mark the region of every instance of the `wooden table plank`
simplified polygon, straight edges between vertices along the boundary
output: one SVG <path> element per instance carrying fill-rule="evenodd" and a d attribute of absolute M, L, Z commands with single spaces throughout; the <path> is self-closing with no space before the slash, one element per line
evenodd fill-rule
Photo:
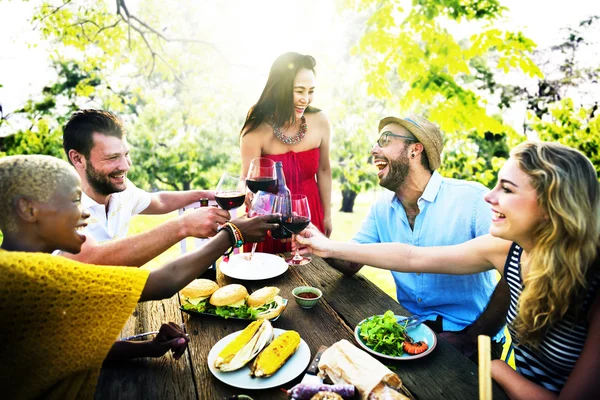
<path fill-rule="evenodd" d="M 174 360 L 170 353 L 160 358 L 154 358 L 140 359 L 123 362 L 114 362 L 104 366 L 100 376 L 95 397 L 99 399 L 167 399 L 173 398 L 190 399 L 197 397 L 194 382 L 192 378 L 191 359 L 187 353 L 179 360 Z M 144 332 L 158 330 L 162 323 L 172 321 L 179 324 L 183 323 L 179 305 L 178 295 L 166 300 L 140 303 L 128 321 L 123 330 L 122 337 Z"/>

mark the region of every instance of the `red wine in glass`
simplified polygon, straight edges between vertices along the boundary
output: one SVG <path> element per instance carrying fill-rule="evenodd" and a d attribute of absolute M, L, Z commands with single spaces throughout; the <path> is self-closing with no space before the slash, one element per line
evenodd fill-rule
<path fill-rule="evenodd" d="M 245 199 L 244 180 L 238 176 L 227 173 L 223 173 L 215 191 L 215 200 L 222 209 L 229 210 L 239 207 L 244 203 Z"/>
<path fill-rule="evenodd" d="M 246 180 L 246 184 L 249 190 L 256 194 L 259 191 L 263 191 L 273 193 L 277 193 L 277 179 L 270 177 L 251 177 Z"/>
<path fill-rule="evenodd" d="M 293 233 L 294 237 L 304 229 L 310 223 L 310 211 L 307 196 L 298 194 L 292 194 L 289 198 L 285 199 L 281 197 L 283 199 L 278 210 L 281 216 L 280 224 L 288 231 Z M 292 257 L 287 258 L 286 261 L 289 265 L 303 265 L 311 261 L 310 257 L 300 255 L 297 246 L 295 253 Z"/>
<path fill-rule="evenodd" d="M 280 222 L 283 227 L 290 232 L 294 234 L 298 234 L 308 226 L 311 220 L 307 217 L 299 216 L 293 216 L 286 218 L 282 217 Z"/>
<path fill-rule="evenodd" d="M 276 193 L 277 189 L 277 184 L 275 172 L 275 164 L 272 159 L 259 157 L 251 160 L 247 174 L 246 180 L 246 184 L 249 190 L 256 194 L 260 190 L 267 192 Z"/>
<path fill-rule="evenodd" d="M 234 209 L 239 207 L 243 204 L 246 197 L 244 193 L 240 192 L 224 192 L 220 193 L 215 193 L 215 200 L 220 207 L 225 210 L 229 210 Z"/>

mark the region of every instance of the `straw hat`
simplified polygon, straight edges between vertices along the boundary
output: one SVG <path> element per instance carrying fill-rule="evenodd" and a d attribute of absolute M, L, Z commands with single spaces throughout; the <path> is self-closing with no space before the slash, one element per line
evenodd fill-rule
<path fill-rule="evenodd" d="M 428 159 L 431 170 L 432 172 L 441 166 L 441 155 L 443 148 L 443 135 L 439 128 L 431 122 L 423 117 L 418 115 L 410 115 L 407 117 L 401 118 L 390 116 L 382 119 L 379 123 L 379 131 L 388 124 L 392 123 L 396 123 L 402 126 L 412 133 L 423 146 Z"/>

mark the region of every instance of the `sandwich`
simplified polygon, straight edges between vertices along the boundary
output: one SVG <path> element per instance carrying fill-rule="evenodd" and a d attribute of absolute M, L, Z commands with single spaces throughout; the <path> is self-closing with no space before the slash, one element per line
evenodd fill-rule
<path fill-rule="evenodd" d="M 231 284 L 220 288 L 213 293 L 209 301 L 211 305 L 215 307 L 214 312 L 215 314 L 227 319 L 232 317 L 242 319 L 255 319 L 256 312 L 245 303 L 248 296 L 248 292 L 244 286 L 237 284 Z"/>
<path fill-rule="evenodd" d="M 180 291 L 182 306 L 184 310 L 190 310 L 203 313 L 208 311 L 212 307 L 209 303 L 209 299 L 214 292 L 218 290 L 218 285 L 213 281 L 205 279 L 196 279 Z"/>
<path fill-rule="evenodd" d="M 276 287 L 272 287 L 265 287 L 254 292 L 247 298 L 247 305 L 256 313 L 256 319 L 271 319 L 276 317 L 282 313 L 285 307 L 282 297 L 278 295 L 280 289 Z"/>
<path fill-rule="evenodd" d="M 272 339 L 274 334 L 274 330 L 271 324 L 268 320 L 257 320 L 248 325 L 243 331 L 220 351 L 215 360 L 214 365 L 216 368 L 224 372 L 234 371 L 243 367 L 259 353 Z"/>

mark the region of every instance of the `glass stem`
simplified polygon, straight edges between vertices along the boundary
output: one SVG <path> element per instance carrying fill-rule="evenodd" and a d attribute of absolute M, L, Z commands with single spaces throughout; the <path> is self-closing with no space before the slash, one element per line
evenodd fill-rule
<path fill-rule="evenodd" d="M 299 254 L 299 249 L 298 245 L 296 245 L 295 256 L 294 254 L 293 260 L 297 262 L 302 261 L 302 257 Z M 296 241 L 296 234 L 293 234 L 293 241 Z"/>

